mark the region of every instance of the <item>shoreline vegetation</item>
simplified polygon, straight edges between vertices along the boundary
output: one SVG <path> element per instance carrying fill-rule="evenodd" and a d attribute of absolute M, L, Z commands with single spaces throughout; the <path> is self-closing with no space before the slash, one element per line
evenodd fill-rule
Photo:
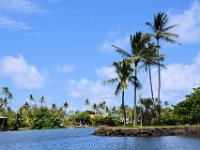
<path fill-rule="evenodd" d="M 128 136 L 127 130 L 131 132 L 134 131 L 134 136 L 137 135 L 143 134 L 143 130 L 145 131 L 144 135 L 152 135 L 158 130 L 164 130 L 162 134 L 171 134 L 177 135 L 180 133 L 184 135 L 191 131 L 193 134 L 193 129 L 199 131 L 199 126 L 179 127 L 182 125 L 198 125 L 200 122 L 200 88 L 198 87 L 193 88 L 193 92 L 188 95 L 186 95 L 184 100 L 175 105 L 170 105 L 168 101 L 163 102 L 161 92 L 161 69 L 166 67 L 164 65 L 165 55 L 160 53 L 162 41 L 180 45 L 176 40 L 179 36 L 176 34 L 169 31 L 177 26 L 175 25 L 168 26 L 168 16 L 164 13 L 159 13 L 154 16 L 153 23 L 147 22 L 145 24 L 151 28 L 153 33 L 143 33 L 139 31 L 132 35 L 130 35 L 130 51 L 123 50 L 123 49 L 113 45 L 112 46 L 122 57 L 121 61 L 113 62 L 113 68 L 114 66 L 116 76 L 115 78 L 104 81 L 104 83 L 116 83 L 115 94 L 117 96 L 121 95 L 121 105 L 117 107 L 116 106 L 110 107 L 107 105 L 106 100 L 99 99 L 100 103 L 94 103 L 89 99 L 84 100 L 85 111 L 69 111 L 69 105 L 67 101 L 60 106 L 57 106 L 55 102 L 50 106 L 45 106 L 47 100 L 43 95 L 37 100 L 31 93 L 28 99 L 18 110 L 14 111 L 12 107 L 14 100 L 13 96 L 8 87 L 3 87 L 0 96 L 0 130 L 40 129 L 66 128 L 69 127 L 87 127 L 110 126 L 109 128 L 101 128 L 97 129 L 96 133 L 101 132 L 106 135 L 115 135 L 119 130 L 121 135 L 125 134 L 124 130 Z M 150 98 L 137 95 L 139 90 L 143 89 L 140 80 L 140 75 L 139 71 L 147 71 L 149 78 L 149 83 L 150 91 L 144 91 L 150 93 Z M 133 106 L 128 106 L 125 101 L 126 91 L 131 84 L 134 87 Z M 151 71 L 155 66 L 158 71 L 158 80 L 157 91 L 155 91 L 153 80 L 154 76 L 152 76 Z M 139 124 L 141 126 L 146 126 L 146 128 L 137 128 Z M 161 126 L 161 128 L 151 128 L 151 126 Z M 173 129 L 176 133 L 171 133 L 170 129 Z M 124 126 L 119 129 L 113 127 Z M 127 126 L 132 126 L 129 128 L 124 128 Z M 171 128 L 168 126 L 176 126 Z M 167 126 L 166 128 L 162 126 Z"/>

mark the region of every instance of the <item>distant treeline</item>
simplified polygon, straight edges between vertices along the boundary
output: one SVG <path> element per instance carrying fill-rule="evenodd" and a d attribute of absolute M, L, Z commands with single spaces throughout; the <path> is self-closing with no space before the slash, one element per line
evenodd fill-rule
<path fill-rule="evenodd" d="M 32 94 L 31 96 L 30 94 L 29 101 L 24 104 L 20 107 L 18 111 L 13 111 L 10 105 L 12 98 L 11 93 L 7 87 L 2 88 L 3 98 L 0 99 L 0 116 L 6 117 L 8 118 L 1 118 L 1 128 L 3 129 L 16 130 L 20 128 L 25 129 L 47 129 L 54 128 L 71 127 L 96 126 L 100 125 L 115 126 L 119 126 L 123 125 L 123 119 L 124 115 L 123 111 L 122 106 L 109 108 L 105 101 L 98 104 L 91 104 L 89 98 L 84 101 L 85 108 L 86 106 L 86 111 L 68 111 L 69 104 L 66 102 L 59 108 L 54 104 L 49 108 L 44 105 L 45 99 L 43 95 L 40 100 L 41 103 L 40 106 L 33 104 L 35 100 Z M 151 98 L 141 98 L 137 108 L 137 114 L 138 112 L 137 120 L 140 125 L 171 125 L 194 124 L 200 124 L 200 88 L 195 88 L 193 93 L 187 95 L 185 100 L 181 102 L 176 105 L 171 105 L 166 101 L 162 106 L 161 104 L 153 105 Z M 125 104 L 126 112 L 127 124 L 132 126 L 133 118 L 133 109 Z M 158 121 L 157 114 L 159 113 L 159 119 Z"/>

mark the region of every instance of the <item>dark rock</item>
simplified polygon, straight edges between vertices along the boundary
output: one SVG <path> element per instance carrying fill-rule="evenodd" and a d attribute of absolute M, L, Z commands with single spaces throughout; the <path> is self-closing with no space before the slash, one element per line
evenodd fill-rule
<path fill-rule="evenodd" d="M 124 128 L 119 128 L 103 127 L 96 130 L 93 135 L 100 136 L 135 136 L 139 137 L 156 136 L 200 136 L 200 126 L 198 127 L 182 127 L 164 128 L 142 128 L 138 129 Z"/>

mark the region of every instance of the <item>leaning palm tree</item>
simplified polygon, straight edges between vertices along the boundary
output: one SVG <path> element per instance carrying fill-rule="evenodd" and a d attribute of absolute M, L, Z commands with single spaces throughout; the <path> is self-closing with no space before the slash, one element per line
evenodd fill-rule
<path fill-rule="evenodd" d="M 169 32 L 169 30 L 177 26 L 175 23 L 175 25 L 167 26 L 168 24 L 168 16 L 164 13 L 159 12 L 157 15 L 154 15 L 154 20 L 153 24 L 149 22 L 146 22 L 146 25 L 150 27 L 153 31 L 153 33 L 151 34 L 146 34 L 150 37 L 154 37 L 157 42 L 157 46 L 160 46 L 160 40 L 163 40 L 173 44 L 179 44 L 175 39 L 179 37 L 179 35 L 172 33 Z M 159 64 L 158 66 L 158 101 L 160 101 L 161 84 L 161 68 Z M 158 58 L 158 63 L 160 63 L 160 61 Z M 159 56 L 159 51 L 157 51 L 157 52 Z"/>
<path fill-rule="evenodd" d="M 130 37 L 131 51 L 130 53 L 116 46 L 112 46 L 117 49 L 116 50 L 116 51 L 126 57 L 131 58 L 134 65 L 135 75 L 135 82 L 133 83 L 138 83 L 136 82 L 138 71 L 137 72 L 138 66 L 141 60 L 141 56 L 146 47 L 147 41 L 148 43 L 150 39 L 149 36 L 143 36 L 142 32 L 136 32 L 134 36 L 131 35 Z M 133 124 L 134 126 L 137 125 L 137 110 L 136 106 L 137 100 L 137 88 L 141 87 L 138 85 L 140 84 L 134 84 L 134 110 L 133 114 L 134 118 Z"/>
<path fill-rule="evenodd" d="M 124 120 L 124 125 L 126 125 L 126 114 L 124 101 L 124 97 L 125 91 L 128 87 L 128 85 L 127 81 L 132 83 L 133 84 L 134 84 L 136 80 L 138 82 L 135 76 L 132 76 L 133 70 L 131 67 L 132 60 L 128 59 L 123 59 L 123 61 L 121 62 L 114 62 L 113 65 L 114 66 L 116 71 L 117 77 L 103 82 L 108 83 L 113 83 L 117 82 L 118 83 L 115 91 L 115 94 L 117 97 L 122 90 L 122 108 Z"/>

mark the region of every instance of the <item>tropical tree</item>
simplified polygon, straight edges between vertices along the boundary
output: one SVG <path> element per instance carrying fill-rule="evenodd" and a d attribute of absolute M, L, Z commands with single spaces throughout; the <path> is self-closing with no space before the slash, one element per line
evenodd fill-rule
<path fill-rule="evenodd" d="M 55 103 L 53 103 L 51 107 L 51 110 L 55 112 L 56 110 L 57 112 L 57 108 Z"/>
<path fill-rule="evenodd" d="M 112 46 L 115 47 L 117 52 L 128 58 L 132 59 L 132 63 L 134 64 L 135 77 L 134 86 L 134 118 L 133 125 L 137 125 L 137 105 L 136 107 L 137 99 L 137 88 L 141 87 L 139 85 L 141 84 L 137 84 L 137 77 L 138 71 L 137 71 L 139 63 L 141 62 L 141 57 L 143 52 L 146 48 L 147 41 L 148 43 L 150 39 L 149 36 L 143 36 L 142 32 L 136 32 L 134 36 L 131 35 L 130 37 L 131 51 L 130 53 L 116 46 Z"/>
<path fill-rule="evenodd" d="M 7 107 L 8 101 L 9 99 L 10 101 L 10 107 L 11 105 L 11 101 L 13 98 L 13 96 L 8 87 L 3 87 L 2 90 L 2 92 L 5 96 L 4 103 L 5 107 Z"/>
<path fill-rule="evenodd" d="M 138 81 L 135 76 L 132 76 L 133 71 L 134 71 L 131 67 L 132 60 L 128 59 L 123 59 L 123 61 L 119 62 L 114 62 L 113 65 L 115 68 L 115 72 L 116 70 L 117 77 L 103 82 L 108 83 L 113 83 L 117 82 L 117 86 L 115 92 L 115 94 L 117 97 L 122 90 L 122 106 L 124 121 L 124 125 L 126 125 L 126 114 L 124 101 L 124 97 L 125 91 L 128 87 L 128 85 L 127 81 L 133 84 L 136 84 L 136 80 L 138 83 Z"/>
<path fill-rule="evenodd" d="M 164 55 L 158 55 L 157 52 L 159 49 L 160 48 L 153 43 L 148 43 L 148 44 L 145 50 L 143 51 L 142 56 L 141 62 L 142 62 L 141 68 L 144 67 L 147 72 L 148 70 L 149 79 L 150 83 L 150 87 L 151 95 L 153 103 L 154 103 L 154 97 L 153 88 L 152 81 L 151 70 L 151 66 L 156 66 L 160 65 L 160 66 L 164 67 L 164 65 L 159 63 L 158 64 L 158 59 L 162 61 L 164 61 Z"/>
<path fill-rule="evenodd" d="M 179 35 L 172 33 L 169 32 L 170 29 L 172 29 L 178 25 L 175 25 L 177 24 L 168 26 L 168 20 L 169 20 L 168 16 L 164 13 L 159 12 L 157 15 L 154 15 L 154 19 L 153 24 L 149 22 L 146 22 L 146 25 L 150 27 L 153 31 L 153 33 L 152 34 L 148 33 L 147 36 L 152 37 L 157 41 L 157 46 L 161 47 L 160 46 L 160 40 L 166 41 L 173 44 L 179 44 L 175 39 L 179 37 Z M 160 65 L 158 65 L 158 101 L 160 101 L 161 83 L 161 69 Z M 158 64 L 161 64 L 160 63 L 160 59 L 158 59 Z M 159 49 L 157 52 L 157 53 L 159 57 Z"/>
<path fill-rule="evenodd" d="M 92 106 L 93 111 L 94 109 L 95 115 L 97 111 L 97 104 L 95 102 Z"/>
<path fill-rule="evenodd" d="M 89 106 L 90 104 L 89 98 L 88 100 L 87 98 L 84 102 L 85 107 L 86 106 Z"/>
<path fill-rule="evenodd" d="M 32 108 L 32 102 L 34 102 L 34 98 L 32 94 L 29 95 L 30 108 Z"/>
<path fill-rule="evenodd" d="M 42 103 L 43 105 L 46 101 L 45 97 L 43 95 L 40 99 L 41 106 L 42 108 Z"/>
<path fill-rule="evenodd" d="M 66 102 L 64 102 L 63 107 L 65 111 L 65 116 L 66 114 L 66 110 L 69 106 L 70 105 Z"/>

